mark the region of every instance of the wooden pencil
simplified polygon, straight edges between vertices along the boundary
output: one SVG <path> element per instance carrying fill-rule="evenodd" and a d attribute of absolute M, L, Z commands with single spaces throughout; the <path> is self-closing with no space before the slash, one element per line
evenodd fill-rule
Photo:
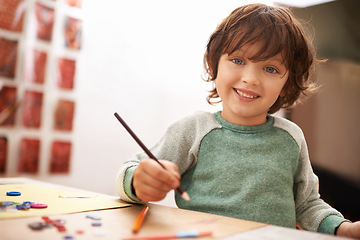
<path fill-rule="evenodd" d="M 115 116 L 118 120 L 128 132 L 139 145 L 149 157 L 150 158 L 154 160 L 161 166 L 165 169 L 166 169 L 164 165 L 159 161 L 143 143 L 132 130 L 127 124 L 119 115 L 119 114 L 115 112 L 114 114 Z M 183 199 L 189 202 L 190 200 L 190 198 L 187 192 L 186 192 L 181 186 L 176 189 L 179 193 Z"/>
<path fill-rule="evenodd" d="M 170 239 L 189 238 L 194 238 L 199 237 L 210 236 L 214 233 L 211 231 L 201 231 L 192 230 L 188 231 L 185 231 L 179 232 L 172 234 L 157 235 L 147 236 L 141 236 L 124 238 L 121 240 L 161 240 L 159 239 L 165 240 Z"/>
<path fill-rule="evenodd" d="M 148 206 L 145 206 L 140 213 L 135 222 L 132 230 L 134 232 L 132 233 L 137 233 L 140 229 L 145 219 L 148 212 L 149 208 Z"/>

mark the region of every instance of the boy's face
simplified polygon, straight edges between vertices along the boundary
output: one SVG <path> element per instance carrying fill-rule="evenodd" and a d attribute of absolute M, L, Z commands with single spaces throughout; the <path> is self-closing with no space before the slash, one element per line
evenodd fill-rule
<path fill-rule="evenodd" d="M 288 72 L 283 62 L 283 59 L 280 53 L 264 61 L 253 62 L 249 60 L 262 46 L 259 42 L 251 45 L 246 45 L 239 50 L 230 55 L 224 54 L 220 57 L 216 81 L 216 89 L 222 101 L 223 105 L 222 117 L 230 123 L 241 125 L 259 125 L 265 123 L 269 108 L 275 103 L 279 96 L 284 96 L 284 92 L 283 88 L 288 78 Z"/>

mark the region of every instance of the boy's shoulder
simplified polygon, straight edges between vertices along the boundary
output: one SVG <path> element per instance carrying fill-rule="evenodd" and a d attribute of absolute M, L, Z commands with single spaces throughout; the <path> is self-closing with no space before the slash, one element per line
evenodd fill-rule
<path fill-rule="evenodd" d="M 295 123 L 290 120 L 281 117 L 275 116 L 273 116 L 274 120 L 274 124 L 273 126 L 281 129 L 289 133 L 295 140 L 300 146 L 301 144 L 300 142 L 304 140 L 304 135 L 302 129 Z"/>
<path fill-rule="evenodd" d="M 186 125 L 191 124 L 191 125 L 196 124 L 205 124 L 209 123 L 214 124 L 218 124 L 215 118 L 213 113 L 204 111 L 195 111 L 185 116 L 179 120 L 178 119 L 177 123 L 181 123 Z"/>
<path fill-rule="evenodd" d="M 194 112 L 189 114 L 178 120 L 171 125 L 170 128 L 180 129 L 183 131 L 193 131 L 196 129 L 208 129 L 219 128 L 221 127 L 219 123 L 215 120 L 214 113 L 203 111 L 196 111 Z"/>

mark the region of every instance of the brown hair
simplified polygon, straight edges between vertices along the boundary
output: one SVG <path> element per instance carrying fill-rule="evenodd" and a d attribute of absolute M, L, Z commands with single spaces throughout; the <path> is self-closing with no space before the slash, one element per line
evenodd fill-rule
<path fill-rule="evenodd" d="M 297 20 L 293 16 L 289 10 L 285 8 L 268 6 L 263 4 L 251 4 L 237 8 L 226 18 L 220 23 L 209 39 L 204 57 L 204 65 L 208 77 L 205 81 L 210 82 L 214 82 L 217 77 L 218 65 L 220 57 L 224 54 L 230 55 L 242 47 L 247 44 L 262 43 L 262 48 L 249 60 L 256 61 L 265 60 L 274 56 L 280 52 L 283 57 L 285 66 L 289 72 L 289 77 L 284 87 L 286 92 L 284 97 L 279 97 L 272 107 L 270 107 L 269 113 L 273 113 L 282 108 L 292 107 L 299 98 L 301 94 L 308 95 L 315 89 L 315 85 L 309 79 L 312 68 L 316 59 L 312 44 Z M 221 102 L 212 100 L 219 97 L 215 85 L 206 100 L 211 104 Z"/>

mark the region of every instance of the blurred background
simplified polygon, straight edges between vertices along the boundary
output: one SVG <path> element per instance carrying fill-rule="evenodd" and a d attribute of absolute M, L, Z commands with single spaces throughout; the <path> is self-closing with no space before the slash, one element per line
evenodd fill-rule
<path fill-rule="evenodd" d="M 114 113 L 118 112 L 149 148 L 156 143 L 170 124 L 176 120 L 196 110 L 219 111 L 221 106 L 210 106 L 206 101 L 207 91 L 212 87 L 203 80 L 203 56 L 208 38 L 219 22 L 235 8 L 248 3 L 260 2 L 272 5 L 290 5 L 296 15 L 306 23 L 313 38 L 319 57 L 329 59 L 319 68 L 317 79 L 321 86 L 319 93 L 304 103 L 289 111 L 278 113 L 291 119 L 302 127 L 308 142 L 311 161 L 320 179 L 320 190 L 322 197 L 352 220 L 360 219 L 360 161 L 359 157 L 360 141 L 359 119 L 360 115 L 360 34 L 359 1 L 353 0 L 319 1 L 223 1 L 187 0 L 179 2 L 160 0 L 113 1 L 47 0 L 2 0 L 0 13 L 0 177 L 26 177 L 80 188 L 116 196 L 115 178 L 120 165 L 140 149 L 114 117 Z M 161 204 L 175 206 L 171 192 Z"/>

